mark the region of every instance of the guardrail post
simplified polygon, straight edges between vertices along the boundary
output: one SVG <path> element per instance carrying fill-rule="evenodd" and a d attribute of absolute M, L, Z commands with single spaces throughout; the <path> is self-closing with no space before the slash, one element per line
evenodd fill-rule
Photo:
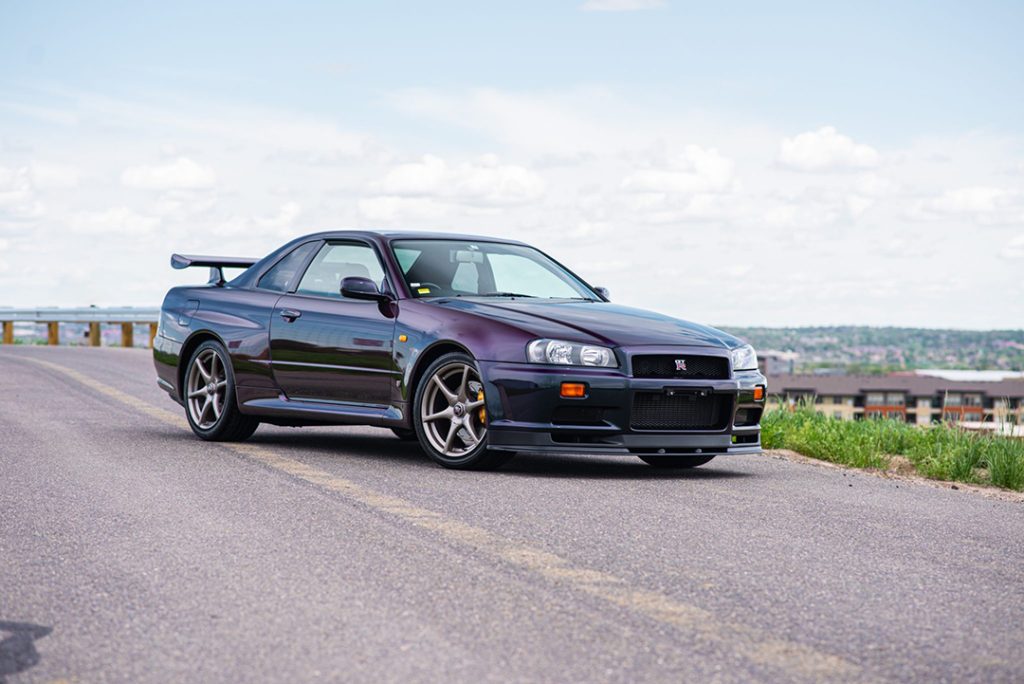
<path fill-rule="evenodd" d="M 54 321 L 47 323 L 48 331 L 48 345 L 59 345 L 59 322 Z"/>
<path fill-rule="evenodd" d="M 158 328 L 158 323 L 149 323 L 149 343 L 148 348 L 152 349 L 154 345 L 154 340 L 156 336 Z"/>
<path fill-rule="evenodd" d="M 133 323 L 121 323 L 121 342 L 123 347 L 130 348 L 134 346 L 133 335 Z"/>
<path fill-rule="evenodd" d="M 14 325 L 13 321 L 4 321 L 3 323 L 2 344 L 14 344 L 14 333 L 13 335 Z"/>
<path fill-rule="evenodd" d="M 91 322 L 89 325 L 89 342 L 90 346 L 101 346 L 101 330 L 100 323 L 96 322 Z"/>

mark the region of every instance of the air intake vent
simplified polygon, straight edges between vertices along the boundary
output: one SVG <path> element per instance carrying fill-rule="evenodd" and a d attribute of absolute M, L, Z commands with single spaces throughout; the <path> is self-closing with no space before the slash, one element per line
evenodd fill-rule
<path fill-rule="evenodd" d="M 675 355 L 639 355 L 632 358 L 632 365 L 633 377 L 642 378 L 687 379 L 729 379 L 729 374 L 728 358 L 711 356 Z"/>
<path fill-rule="evenodd" d="M 725 428 L 731 412 L 731 397 L 726 394 L 720 394 L 689 392 L 678 392 L 674 394 L 659 392 L 636 392 L 634 396 L 630 421 L 630 428 L 636 430 L 719 430 Z"/>

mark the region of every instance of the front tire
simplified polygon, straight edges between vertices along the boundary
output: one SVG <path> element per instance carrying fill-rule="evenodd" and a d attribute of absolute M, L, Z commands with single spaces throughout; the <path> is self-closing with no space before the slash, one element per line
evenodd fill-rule
<path fill-rule="evenodd" d="M 443 467 L 457 469 L 496 469 L 510 458 L 511 454 L 487 450 L 487 425 L 482 381 L 475 359 L 464 353 L 456 352 L 443 355 L 429 365 L 416 389 L 414 404 L 414 426 L 421 446 L 431 459 Z"/>
<path fill-rule="evenodd" d="M 258 419 L 242 414 L 237 408 L 233 370 L 228 356 L 224 348 L 218 341 L 208 340 L 199 345 L 190 358 L 185 376 L 184 399 L 187 419 L 194 433 L 202 439 L 209 441 L 243 441 L 253 434 L 259 424 Z"/>
<path fill-rule="evenodd" d="M 714 455 L 706 456 L 671 455 L 673 456 L 639 456 L 639 458 L 649 465 L 656 468 L 665 469 L 694 468 L 705 464 L 709 462 L 715 457 Z"/>

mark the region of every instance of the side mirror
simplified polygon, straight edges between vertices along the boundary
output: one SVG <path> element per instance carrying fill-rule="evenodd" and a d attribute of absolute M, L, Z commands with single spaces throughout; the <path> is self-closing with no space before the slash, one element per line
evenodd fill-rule
<path fill-rule="evenodd" d="M 376 301 L 389 301 L 390 297 L 379 290 L 375 282 L 369 278 L 356 276 L 342 278 L 340 290 L 343 297 L 354 299 Z"/>
<path fill-rule="evenodd" d="M 610 301 L 610 294 L 608 289 L 604 287 L 595 287 L 594 290 L 597 294 L 604 298 L 605 300 Z"/>

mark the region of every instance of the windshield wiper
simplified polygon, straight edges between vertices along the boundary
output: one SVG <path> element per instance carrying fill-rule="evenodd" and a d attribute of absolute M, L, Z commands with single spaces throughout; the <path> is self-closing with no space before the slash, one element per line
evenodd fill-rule
<path fill-rule="evenodd" d="M 483 297 L 513 297 L 536 298 L 535 296 L 531 295 L 524 294 L 511 292 L 494 292 L 490 293 L 481 293 L 474 296 Z"/>

